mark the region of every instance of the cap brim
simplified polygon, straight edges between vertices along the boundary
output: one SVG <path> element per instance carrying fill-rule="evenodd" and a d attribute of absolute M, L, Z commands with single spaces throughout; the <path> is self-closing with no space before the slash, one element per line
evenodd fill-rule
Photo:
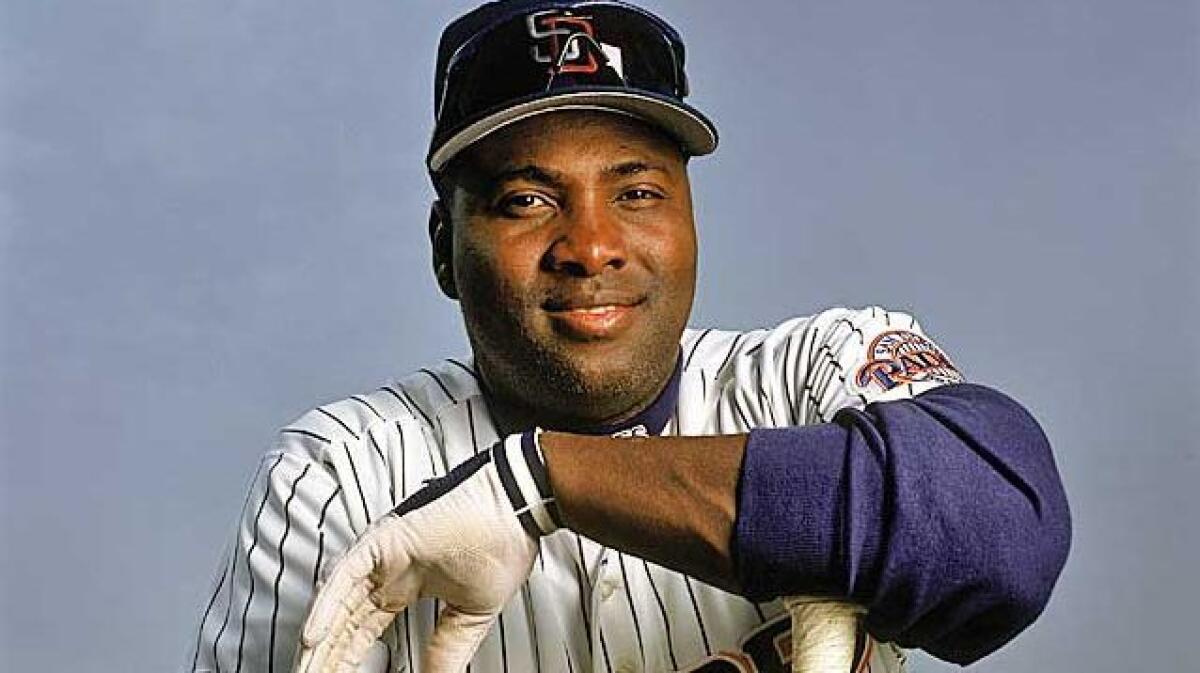
<path fill-rule="evenodd" d="M 482 117 L 453 134 L 432 151 L 427 162 L 430 171 L 438 172 L 452 159 L 467 147 L 501 128 L 537 115 L 560 110 L 593 110 L 625 114 L 641 119 L 659 127 L 677 139 L 688 154 L 694 156 L 706 155 L 714 151 L 718 143 L 718 136 L 714 125 L 700 112 L 678 101 L 623 89 L 611 91 L 595 90 L 562 92 L 507 106 L 503 109 Z"/>

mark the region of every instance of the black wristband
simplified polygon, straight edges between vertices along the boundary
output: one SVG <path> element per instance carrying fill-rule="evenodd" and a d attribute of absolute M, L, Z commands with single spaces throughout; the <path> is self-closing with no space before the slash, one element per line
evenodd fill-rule
<path fill-rule="evenodd" d="M 503 486 L 522 525 L 532 537 L 546 536 L 564 526 L 554 497 L 545 463 L 538 441 L 541 429 L 508 436 L 492 448 L 491 453 Z"/>

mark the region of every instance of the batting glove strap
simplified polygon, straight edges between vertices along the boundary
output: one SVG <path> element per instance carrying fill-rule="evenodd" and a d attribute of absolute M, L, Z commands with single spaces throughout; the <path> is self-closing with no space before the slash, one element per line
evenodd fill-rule
<path fill-rule="evenodd" d="M 503 486 L 522 525 L 529 534 L 535 538 L 550 534 L 563 526 L 561 516 L 552 491 L 545 462 L 537 439 L 542 430 L 538 429 L 519 434 L 511 435 L 495 445 L 491 450 L 492 458 Z"/>

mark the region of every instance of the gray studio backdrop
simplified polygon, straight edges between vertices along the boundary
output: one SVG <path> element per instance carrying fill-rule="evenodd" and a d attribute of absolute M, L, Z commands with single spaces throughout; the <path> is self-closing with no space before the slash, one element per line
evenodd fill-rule
<path fill-rule="evenodd" d="M 4 671 L 182 671 L 215 569 L 257 458 L 278 427 L 313 405 L 363 390 L 443 356 L 466 352 L 455 306 L 437 294 L 427 260 L 425 221 L 430 190 L 421 167 L 431 120 L 432 59 L 438 31 L 466 2 L 263 0 L 71 3 L 49 0 L 5 0 L 0 18 L 0 280 L 2 284 L 0 521 L 0 668 Z M 646 4 L 672 18 L 688 41 L 695 104 L 716 119 L 724 137 L 717 156 L 693 163 L 702 253 L 696 324 L 747 328 L 833 305 L 882 305 L 913 311 L 974 380 L 999 386 L 1028 404 L 1053 440 L 1075 514 L 1076 540 L 1064 577 L 1042 620 L 978 671 L 1190 671 L 1200 595 L 1196 483 L 1200 477 L 1197 294 L 1200 77 L 1196 2 L 1145 0 L 834 2 L 653 1 Z M 921 656 L 916 671 L 952 669 Z"/>

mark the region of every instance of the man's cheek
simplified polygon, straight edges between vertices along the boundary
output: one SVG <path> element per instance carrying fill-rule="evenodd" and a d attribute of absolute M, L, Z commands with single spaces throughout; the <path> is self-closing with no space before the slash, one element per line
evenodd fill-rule
<path fill-rule="evenodd" d="M 456 263 L 459 281 L 459 289 L 462 294 L 472 297 L 477 301 L 485 301 L 494 300 L 498 288 L 501 284 L 498 277 L 494 260 L 482 251 L 465 244 L 460 250 Z"/>

